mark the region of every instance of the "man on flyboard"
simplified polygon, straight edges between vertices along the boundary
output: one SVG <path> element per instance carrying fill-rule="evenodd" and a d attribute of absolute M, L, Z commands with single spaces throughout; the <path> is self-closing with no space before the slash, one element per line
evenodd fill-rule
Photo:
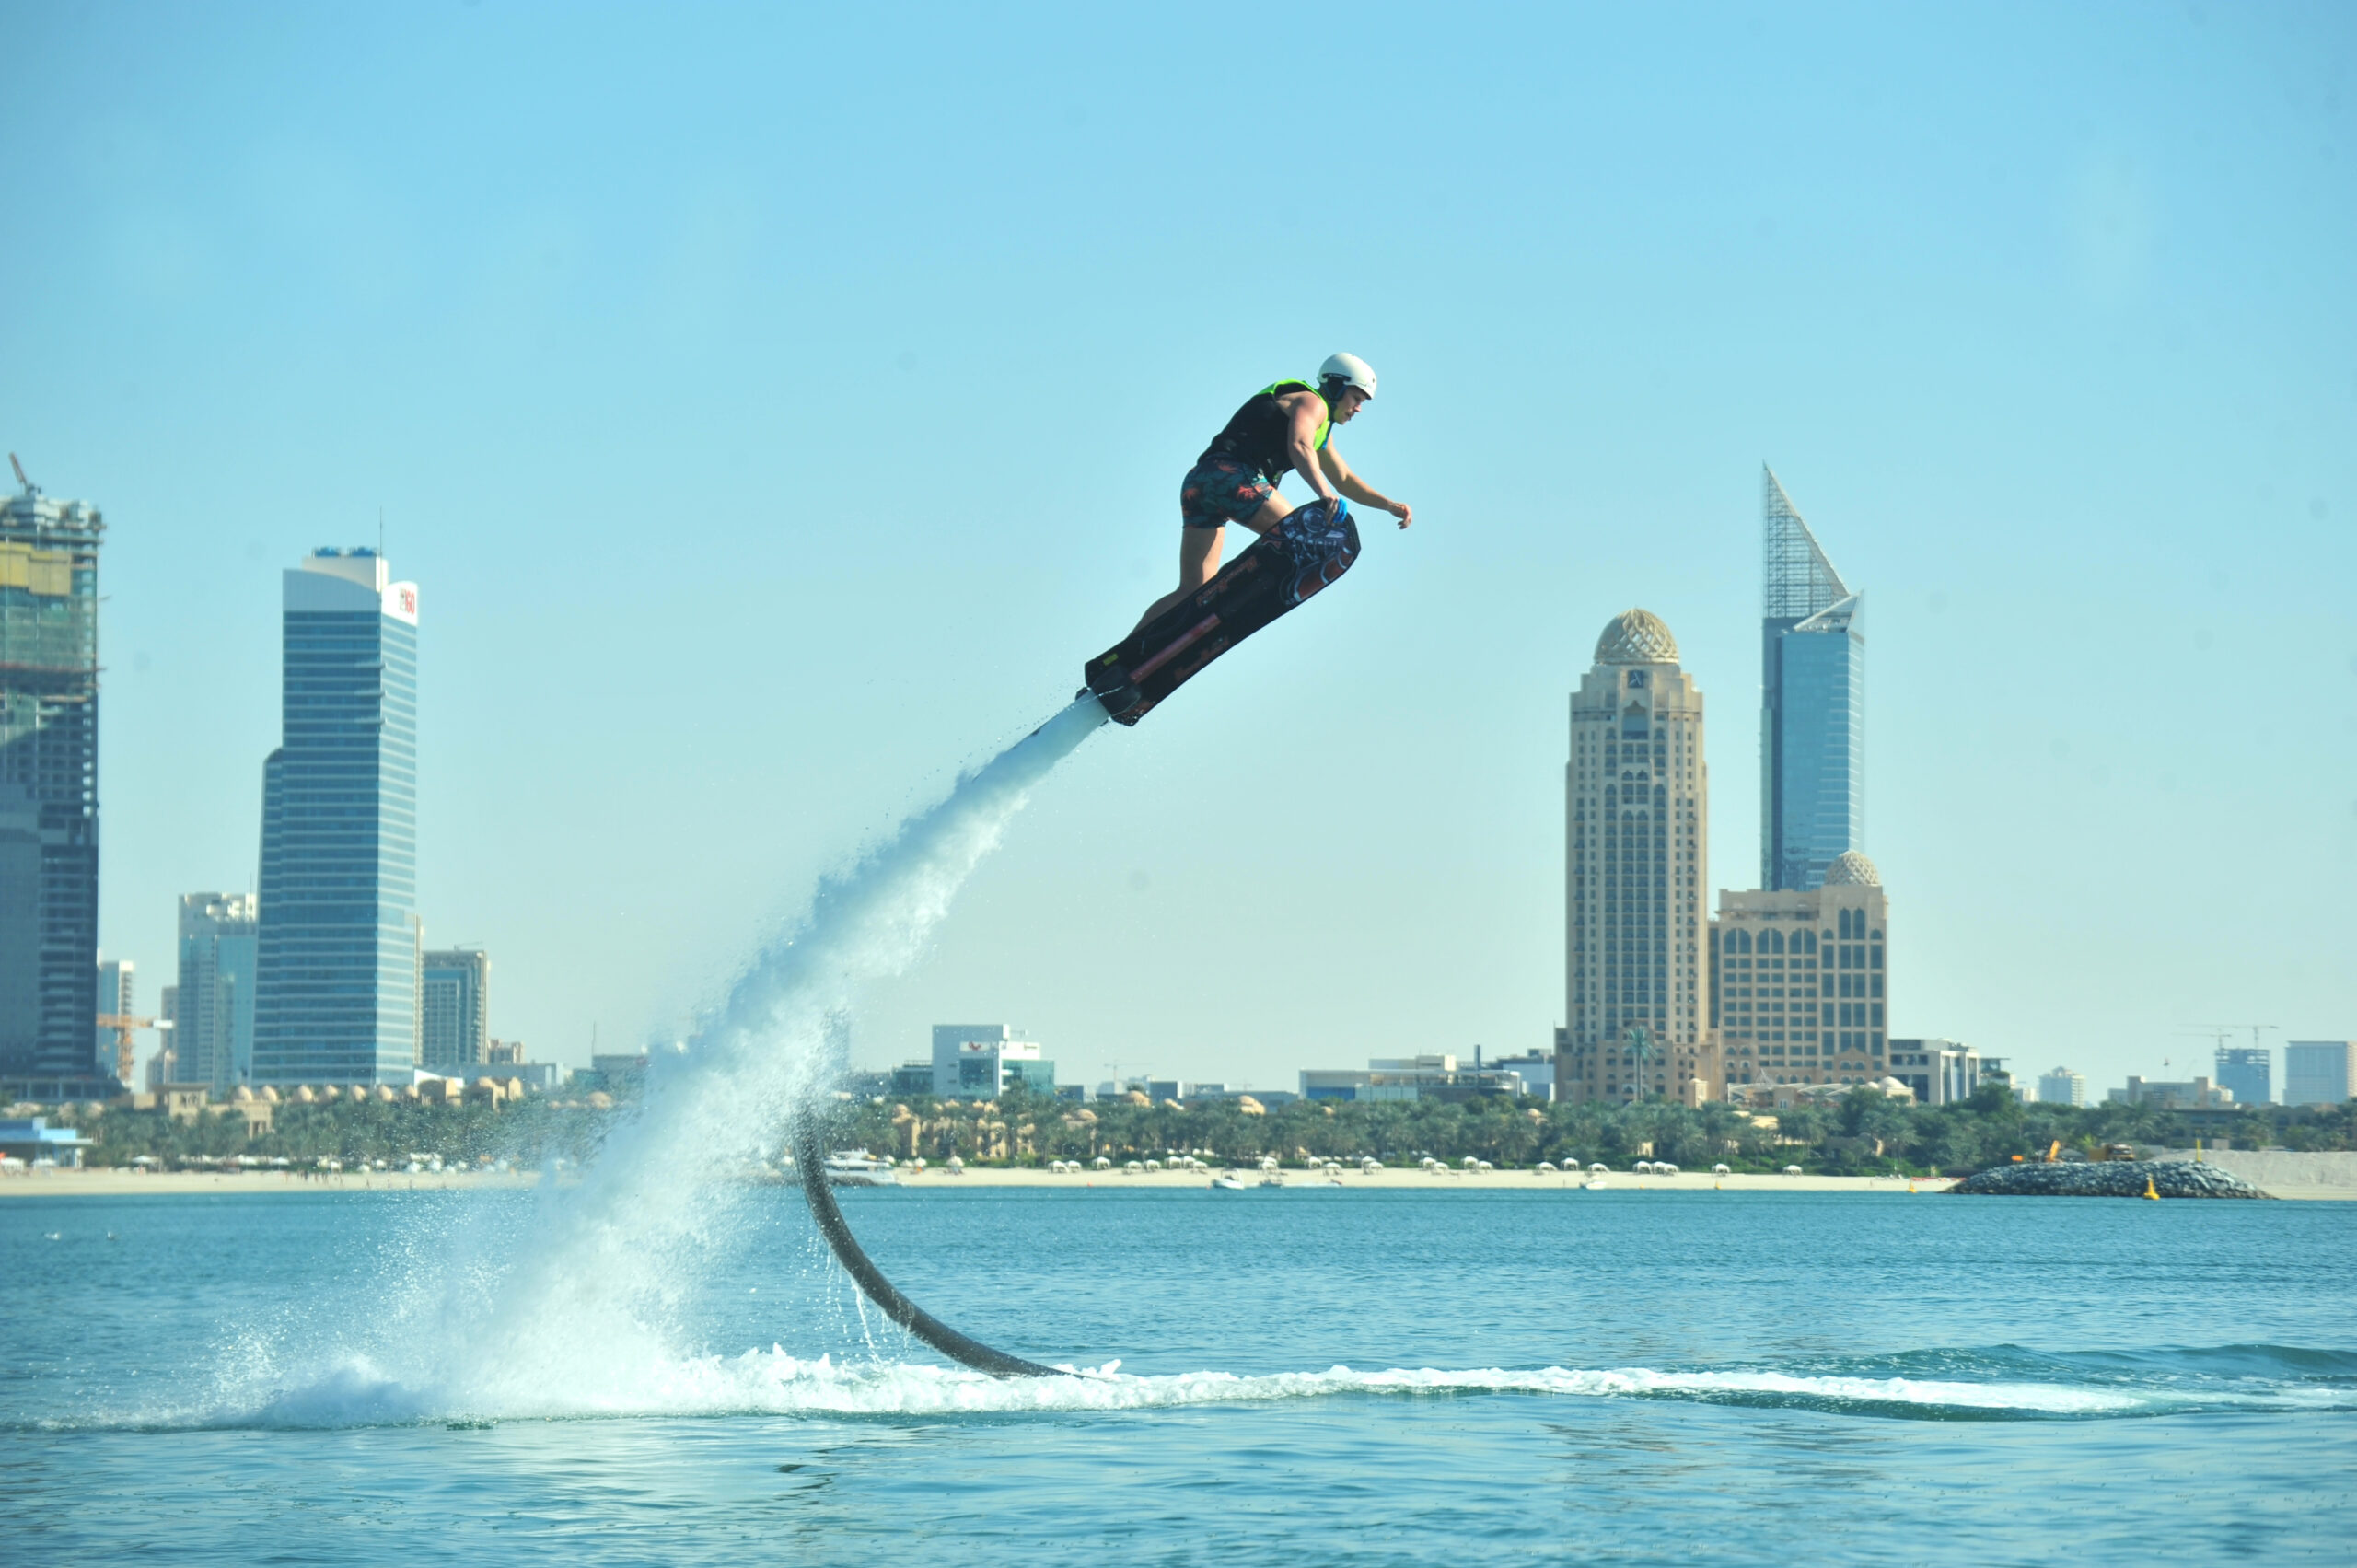
<path fill-rule="evenodd" d="M 1411 509 L 1364 484 L 1329 444 L 1334 427 L 1348 423 L 1375 394 L 1376 373 L 1355 354 L 1338 354 L 1326 360 L 1316 382 L 1283 379 L 1260 390 L 1237 410 L 1185 477 L 1181 490 L 1182 532 L 1179 587 L 1150 606 L 1128 637 L 1084 667 L 1088 688 L 1115 721 L 1130 726 L 1221 654 L 1337 579 L 1357 555 L 1359 540 L 1344 498 L 1389 512 L 1403 529 L 1412 521 Z M 1260 537 L 1222 570 L 1225 527 L 1233 521 Z M 1277 484 L 1287 472 L 1299 472 L 1317 496 L 1297 509 L 1277 493 Z"/>
<path fill-rule="evenodd" d="M 1348 424 L 1375 395 L 1377 377 L 1364 360 L 1340 352 L 1324 361 L 1315 386 L 1303 380 L 1280 380 L 1254 394 L 1237 410 L 1185 477 L 1181 489 L 1182 532 L 1179 587 L 1151 605 L 1137 623 L 1142 627 L 1206 585 L 1220 567 L 1226 523 L 1235 522 L 1260 536 L 1271 535 L 1295 508 L 1276 489 L 1287 471 L 1297 471 L 1320 499 L 1331 502 L 1338 491 L 1350 500 L 1391 513 L 1404 530 L 1412 521 L 1411 506 L 1389 499 L 1362 481 L 1329 444 L 1334 427 Z"/>

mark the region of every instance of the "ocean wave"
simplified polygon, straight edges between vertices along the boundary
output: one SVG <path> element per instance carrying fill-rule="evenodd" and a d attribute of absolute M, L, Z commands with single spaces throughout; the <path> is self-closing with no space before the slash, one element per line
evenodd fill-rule
<path fill-rule="evenodd" d="M 1658 1400 L 1945 1421 L 2102 1419 L 2231 1409 L 2357 1409 L 2357 1391 L 2339 1375 L 2352 1359 L 2340 1353 L 2233 1347 L 2234 1378 L 2152 1376 L 2151 1356 L 2113 1353 L 2065 1355 L 2018 1351 L 1933 1352 L 1797 1367 L 1353 1369 L 1245 1374 L 1209 1370 L 1157 1375 L 1124 1374 L 1117 1361 L 1043 1378 L 997 1379 L 962 1368 L 904 1362 L 800 1358 L 775 1346 L 732 1356 L 659 1358 L 628 1376 L 610 1366 L 557 1383 L 492 1380 L 468 1387 L 411 1385 L 357 1359 L 296 1385 L 250 1390 L 202 1410 L 185 1408 L 40 1423 L 46 1427 L 323 1429 L 480 1422 L 796 1416 L 865 1418 L 1095 1414 L 1184 1407 L 1356 1398 L 1449 1398 L 1492 1396 Z M 2146 1361 L 2143 1376 L 2084 1376 L 2085 1363 Z M 2039 1365 L 2060 1375 L 2074 1361 L 2084 1365 L 2081 1376 L 1985 1376 Z M 2292 1376 L 2254 1379 L 2247 1372 L 2261 1364 Z"/>

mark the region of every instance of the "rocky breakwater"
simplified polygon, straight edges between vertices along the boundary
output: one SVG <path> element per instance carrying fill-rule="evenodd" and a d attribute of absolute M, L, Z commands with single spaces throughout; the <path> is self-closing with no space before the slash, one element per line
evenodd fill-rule
<path fill-rule="evenodd" d="M 2271 1195 L 2212 1164 L 2185 1161 L 2106 1161 L 2087 1162 L 2029 1163 L 2003 1166 L 1978 1173 L 1948 1189 L 1950 1192 L 1977 1195 L 2035 1195 L 2142 1198 L 2150 1191 L 2165 1198 L 2265 1199 Z"/>

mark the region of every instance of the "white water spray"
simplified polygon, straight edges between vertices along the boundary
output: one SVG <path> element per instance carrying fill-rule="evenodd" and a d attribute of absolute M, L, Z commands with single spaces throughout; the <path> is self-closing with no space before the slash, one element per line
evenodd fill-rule
<path fill-rule="evenodd" d="M 680 1353 L 668 1340 L 674 1307 L 703 1272 L 707 1250 L 725 1244 L 749 1165 L 776 1144 L 797 1107 L 829 1084 L 832 1027 L 865 984 L 902 972 L 918 957 L 958 892 L 1048 772 L 1107 720 L 1100 703 L 1085 696 L 975 772 L 843 874 L 821 879 L 808 913 L 791 935 L 758 955 L 677 1058 L 656 1058 L 639 1109 L 619 1123 L 577 1187 L 543 1182 L 536 1227 L 517 1250 L 502 1249 L 489 1236 L 443 1237 L 437 1266 L 420 1268 L 372 1353 L 351 1347 L 324 1376 L 312 1367 L 306 1387 L 281 1389 L 269 1402 L 290 1413 L 306 1406 L 375 1406 L 378 1416 L 545 1407 L 553 1389 L 574 1409 L 630 1404 Z"/>

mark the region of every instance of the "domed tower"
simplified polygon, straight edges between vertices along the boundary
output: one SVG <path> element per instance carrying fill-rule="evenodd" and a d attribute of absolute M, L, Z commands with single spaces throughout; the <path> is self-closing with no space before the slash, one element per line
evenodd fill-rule
<path fill-rule="evenodd" d="M 1707 773 L 1704 762 L 1702 694 L 1679 665 L 1678 645 L 1666 625 L 1648 611 L 1633 608 L 1608 622 L 1596 645 L 1594 665 L 1571 700 L 1571 756 L 1567 767 L 1567 1023 L 1558 1037 L 1557 1093 L 1570 1100 L 1704 1099 L 1716 1098 L 1721 1077 L 1708 1028 L 1708 973 L 1704 957 L 1707 875 Z"/>

